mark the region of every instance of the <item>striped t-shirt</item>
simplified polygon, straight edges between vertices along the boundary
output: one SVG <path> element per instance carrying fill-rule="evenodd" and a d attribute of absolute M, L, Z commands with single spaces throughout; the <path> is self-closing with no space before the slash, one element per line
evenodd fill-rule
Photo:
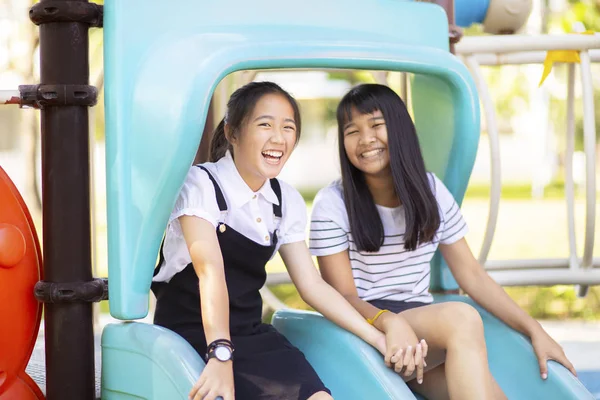
<path fill-rule="evenodd" d="M 430 262 L 440 243 L 449 244 L 456 242 L 466 235 L 468 228 L 459 208 L 452 195 L 445 186 L 433 173 L 429 173 L 429 180 L 440 210 L 440 225 L 432 242 L 420 244 L 413 252 L 404 249 L 405 216 L 403 207 L 390 208 L 377 205 L 384 229 L 384 241 L 379 251 L 371 253 L 358 251 L 351 234 L 348 216 L 344 202 L 341 181 L 337 181 L 320 190 L 315 199 L 311 219 L 310 242 L 311 253 L 316 256 L 325 256 L 348 251 L 355 283 L 359 295 L 364 301 L 383 299 L 401 301 L 416 301 L 428 303 L 433 300 L 429 292 L 430 274 Z"/>

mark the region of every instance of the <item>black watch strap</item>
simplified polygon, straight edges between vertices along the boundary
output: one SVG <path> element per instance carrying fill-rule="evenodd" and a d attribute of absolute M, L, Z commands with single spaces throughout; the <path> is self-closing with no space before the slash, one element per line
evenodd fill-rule
<path fill-rule="evenodd" d="M 230 340 L 226 339 L 217 339 L 209 344 L 207 347 L 206 358 L 205 356 L 206 362 L 212 358 L 217 358 L 216 353 L 217 348 L 224 347 L 228 348 L 230 352 L 230 356 L 229 360 L 233 360 L 234 350 L 234 345 Z"/>

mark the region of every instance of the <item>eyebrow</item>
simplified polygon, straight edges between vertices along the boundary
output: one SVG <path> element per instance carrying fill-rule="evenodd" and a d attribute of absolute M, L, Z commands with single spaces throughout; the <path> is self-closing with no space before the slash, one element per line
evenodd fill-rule
<path fill-rule="evenodd" d="M 256 121 L 260 119 L 267 118 L 265 119 L 275 120 L 275 118 L 273 116 L 269 115 L 262 115 L 258 117 L 253 120 Z M 287 122 L 291 122 L 295 124 L 296 124 L 294 119 L 288 118 L 287 118 L 283 120 Z"/>
<path fill-rule="evenodd" d="M 384 117 L 382 116 L 377 116 L 369 118 L 369 121 L 382 120 L 384 120 Z M 354 122 L 352 121 L 349 122 L 344 125 L 343 131 L 344 130 L 345 130 L 352 125 L 354 125 Z"/>

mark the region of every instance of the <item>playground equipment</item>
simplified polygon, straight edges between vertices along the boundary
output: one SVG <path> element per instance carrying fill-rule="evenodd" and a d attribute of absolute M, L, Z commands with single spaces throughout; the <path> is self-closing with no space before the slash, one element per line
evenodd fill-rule
<path fill-rule="evenodd" d="M 533 5 L 533 0 L 455 0 L 455 9 L 456 25 L 463 27 L 467 27 L 475 23 L 482 23 L 485 33 L 500 34 L 511 34 L 517 32 L 525 23 L 532 9 Z"/>
<path fill-rule="evenodd" d="M 184 339 L 158 326 L 129 321 L 142 318 L 148 313 L 148 293 L 160 241 L 170 211 L 201 138 L 212 93 L 220 80 L 233 71 L 252 69 L 297 68 L 326 68 L 404 71 L 415 74 L 411 87 L 416 124 L 428 168 L 440 176 L 460 204 L 473 166 L 479 135 L 478 99 L 473 80 L 464 65 L 448 52 L 448 21 L 442 8 L 421 2 L 378 0 L 366 6 L 358 0 L 320 2 L 315 0 L 286 5 L 285 16 L 277 0 L 259 0 L 250 7 L 238 0 L 203 1 L 183 0 L 176 6 L 164 3 L 149 5 L 141 0 L 106 0 L 104 8 L 84 2 L 45 0 L 32 8 L 32 20 L 40 24 L 42 85 L 22 87 L 17 97 L 13 92 L 7 102 L 42 106 L 44 146 L 44 229 L 45 281 L 37 285 L 36 298 L 46 303 L 47 398 L 52 399 L 92 399 L 94 391 L 93 341 L 90 303 L 106 298 L 105 281 L 91 278 L 90 249 L 87 107 L 94 104 L 97 91 L 88 85 L 87 27 L 105 25 L 105 63 L 110 314 L 126 322 L 106 326 L 102 338 L 102 399 L 184 399 L 205 364 Z M 304 353 L 337 398 L 415 399 L 401 378 L 385 367 L 376 351 L 313 312 L 279 311 L 272 322 Z M 579 399 L 592 398 L 585 388 L 560 365 L 550 363 L 550 378 L 542 383 L 529 342 L 480 309 L 484 321 L 492 371 L 510 398 Z M 432 288 L 454 289 L 456 284 L 438 255 L 432 265 Z M 436 301 L 469 301 L 461 296 L 437 296 Z M 239 16 L 222 11 L 246 7 Z M 349 28 L 344 21 L 361 21 L 360 27 Z M 0 376 L 0 398 L 4 395 L 2 383 L 9 381 Z M 348 366 L 340 375 L 340 365 Z"/>
<path fill-rule="evenodd" d="M 0 325 L 0 398 L 31 400 L 44 398 L 43 394 L 34 381 L 24 371 L 30 357 L 37 337 L 42 311 L 42 305 L 33 296 L 34 285 L 42 278 L 41 264 L 42 260 L 36 231 L 26 206 L 17 189 L 1 167 L 0 168 L 0 239 L 0 314 L 5 322 Z M 18 307 L 13 300 L 19 300 Z"/>

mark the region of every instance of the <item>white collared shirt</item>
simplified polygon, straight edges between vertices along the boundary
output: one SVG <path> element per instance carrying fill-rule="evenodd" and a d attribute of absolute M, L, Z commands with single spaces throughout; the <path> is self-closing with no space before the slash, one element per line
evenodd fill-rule
<path fill-rule="evenodd" d="M 211 223 L 216 228 L 219 222 L 224 222 L 230 227 L 258 244 L 267 246 L 271 244 L 271 233 L 277 229 L 278 242 L 274 254 L 281 245 L 305 240 L 305 231 L 307 220 L 305 202 L 298 191 L 279 179 L 282 193 L 282 219 L 276 218 L 273 213 L 273 204 L 279 203 L 268 179 L 258 191 L 253 192 L 240 175 L 229 152 L 216 163 L 206 163 L 202 164 L 211 174 L 217 182 L 225 198 L 228 210 L 226 214 L 221 213 L 218 206 L 214 187 L 206 172 L 200 168 L 191 166 L 169 219 L 164 242 L 163 253 L 165 260 L 159 272 L 152 280 L 157 282 L 168 281 L 177 273 L 183 270 L 191 261 L 178 218 L 185 215 L 201 218 Z"/>

